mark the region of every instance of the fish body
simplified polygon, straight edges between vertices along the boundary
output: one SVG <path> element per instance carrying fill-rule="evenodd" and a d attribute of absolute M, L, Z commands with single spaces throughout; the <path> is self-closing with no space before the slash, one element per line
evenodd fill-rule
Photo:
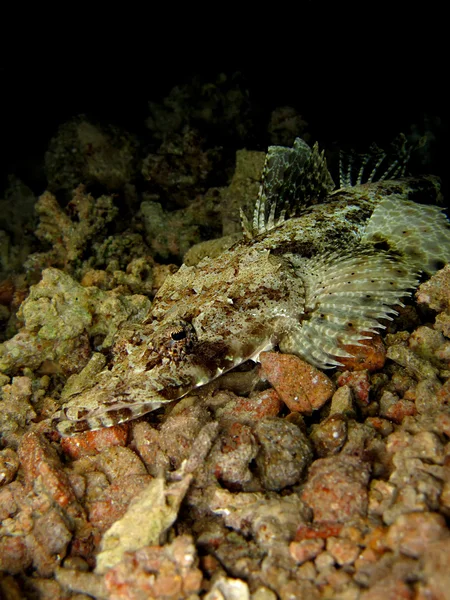
<path fill-rule="evenodd" d="M 437 206 L 430 206 L 429 202 L 437 202 L 440 183 L 436 177 L 405 178 L 367 183 L 335 190 L 322 153 L 298 139 L 293 149 L 274 147 L 269 149 L 260 192 L 256 204 L 252 225 L 244 218 L 244 239 L 215 258 L 206 258 L 196 266 L 183 266 L 165 281 L 155 297 L 150 315 L 142 325 L 122 331 L 115 346 L 111 368 L 101 372 L 90 388 L 68 397 L 58 417 L 57 428 L 63 436 L 120 423 L 144 414 L 185 395 L 249 359 L 257 361 L 261 352 L 277 347 L 283 352 L 293 353 L 323 369 L 340 365 L 339 358 L 351 356 L 344 346 L 360 344 L 396 314 L 394 307 L 417 286 L 420 270 L 432 272 L 439 262 L 450 261 L 450 233 L 447 219 Z"/>

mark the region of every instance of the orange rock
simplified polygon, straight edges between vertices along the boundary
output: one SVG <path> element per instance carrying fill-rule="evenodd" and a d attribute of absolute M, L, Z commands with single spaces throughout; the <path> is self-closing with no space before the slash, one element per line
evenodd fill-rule
<path fill-rule="evenodd" d="M 101 429 L 97 431 L 89 431 L 73 437 L 61 438 L 61 446 L 64 452 L 69 455 L 72 459 L 77 459 L 83 456 L 98 454 L 103 449 L 114 446 L 125 446 L 127 442 L 129 429 L 129 423 L 123 424 Z"/>
<path fill-rule="evenodd" d="M 237 396 L 228 403 L 219 413 L 220 417 L 231 417 L 241 422 L 254 422 L 260 420 L 265 417 L 272 417 L 277 416 L 284 405 L 275 389 L 267 389 L 254 394 L 247 398 Z"/>
<path fill-rule="evenodd" d="M 401 423 L 403 419 L 407 416 L 413 416 L 417 414 L 417 409 L 415 403 L 408 400 L 401 399 L 392 405 L 388 408 L 383 416 L 397 423 Z"/>
<path fill-rule="evenodd" d="M 344 346 L 344 350 L 352 354 L 352 358 L 344 358 L 340 357 L 339 360 L 345 369 L 356 371 L 366 369 L 371 372 L 377 371 L 383 368 L 386 358 L 386 350 L 380 336 L 371 334 L 374 336 L 370 339 L 360 341 L 363 346 L 351 345 Z"/>
<path fill-rule="evenodd" d="M 338 536 L 343 526 L 341 524 L 334 522 L 323 522 L 319 523 L 313 523 L 301 524 L 296 531 L 295 541 L 310 539 L 326 539 L 332 536 Z"/>
<path fill-rule="evenodd" d="M 324 405 L 331 397 L 335 391 L 334 384 L 324 373 L 308 363 L 293 355 L 270 352 L 265 352 L 260 355 L 261 365 L 268 380 L 276 390 L 283 401 L 292 412 L 310 413 Z"/>

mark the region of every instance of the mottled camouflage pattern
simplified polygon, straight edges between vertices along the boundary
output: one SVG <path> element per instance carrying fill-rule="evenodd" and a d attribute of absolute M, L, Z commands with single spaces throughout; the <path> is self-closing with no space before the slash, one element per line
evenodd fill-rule
<path fill-rule="evenodd" d="M 419 263 L 429 255 L 426 243 L 413 248 L 404 239 L 421 224 L 421 206 L 436 224 L 435 237 L 443 241 L 442 260 L 448 260 L 450 249 L 448 223 L 438 208 L 417 204 L 435 202 L 439 193 L 439 182 L 435 177 L 412 178 L 361 185 L 331 192 L 332 182 L 322 155 L 299 140 L 295 149 L 270 149 L 251 228 L 245 219 L 246 239 L 214 259 L 205 259 L 195 267 L 183 266 L 165 281 L 155 298 L 151 313 L 143 325 L 120 333 L 111 368 L 99 374 L 90 388 L 69 397 L 59 414 L 57 428 L 63 436 L 116 424 L 142 415 L 184 395 L 249 359 L 257 361 L 260 352 L 278 346 L 281 351 L 295 353 L 323 369 L 339 365 L 339 357 L 349 356 L 343 346 L 359 343 L 382 325 L 379 320 L 393 318 L 394 309 L 418 282 Z M 387 224 L 383 202 L 395 203 L 400 215 L 415 207 L 415 217 L 402 220 L 400 233 L 390 234 L 400 223 Z"/>

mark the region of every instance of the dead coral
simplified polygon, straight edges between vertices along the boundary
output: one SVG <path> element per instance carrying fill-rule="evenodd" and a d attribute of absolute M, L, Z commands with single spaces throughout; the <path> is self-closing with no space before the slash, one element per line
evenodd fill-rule
<path fill-rule="evenodd" d="M 149 154 L 144 158 L 142 166 L 142 175 L 148 181 L 150 193 L 155 194 L 164 206 L 171 208 L 188 206 L 200 194 L 204 194 L 209 186 L 208 182 L 212 173 L 216 172 L 220 158 L 220 150 L 213 148 L 204 148 L 204 141 L 197 131 L 186 126 L 181 133 L 173 133 L 165 139 L 155 154 Z"/>
<path fill-rule="evenodd" d="M 146 240 L 155 255 L 165 260 L 169 259 L 181 262 L 185 253 L 194 245 L 206 239 L 213 237 L 219 237 L 221 233 L 219 218 L 220 214 L 220 207 L 217 190 L 210 190 L 203 196 L 193 200 L 188 207 L 172 211 L 165 211 L 160 203 L 152 200 L 144 200 L 140 207 L 140 214 L 146 233 Z M 208 232 L 206 238 L 204 232 Z"/>
<path fill-rule="evenodd" d="M 135 139 L 129 134 L 113 126 L 103 126 L 90 122 L 82 115 L 61 125 L 56 134 L 50 141 L 48 150 L 45 155 L 45 169 L 50 191 L 64 190 L 70 192 L 80 184 L 96 183 L 102 185 L 109 190 L 116 190 L 128 183 L 134 178 L 136 170 L 136 156 L 137 144 Z"/>
<path fill-rule="evenodd" d="M 4 197 L 0 199 L 0 281 L 21 269 L 23 263 L 36 244 L 32 234 L 35 222 L 35 208 L 36 198 L 31 189 L 17 178 L 10 176 L 7 188 L 4 193 Z"/>
<path fill-rule="evenodd" d="M 0 368 L 4 373 L 14 372 L 23 367 L 36 369 L 45 361 L 51 361 L 57 364 L 62 371 L 68 373 L 78 372 L 86 365 L 91 353 L 88 337 L 101 336 L 103 348 L 111 345 L 118 328 L 127 321 L 142 320 L 149 310 L 150 302 L 145 296 L 122 296 L 109 292 L 104 292 L 95 287 L 85 288 L 68 275 L 56 269 L 45 269 L 41 282 L 31 287 L 29 296 L 20 309 L 18 317 L 24 321 L 24 326 L 18 334 L 0 346 Z"/>
<path fill-rule="evenodd" d="M 25 263 L 25 267 L 28 271 L 39 272 L 42 268 L 50 266 L 59 267 L 71 272 L 79 268 L 87 247 L 101 232 L 105 231 L 105 226 L 117 217 L 118 211 L 111 196 L 101 196 L 95 199 L 92 195 L 86 194 L 84 186 L 79 185 L 73 193 L 72 199 L 66 209 L 62 209 L 52 192 L 46 191 L 38 200 L 35 208 L 39 218 L 39 224 L 34 234 L 42 241 L 51 245 L 51 249 L 45 252 L 30 255 Z"/>
<path fill-rule="evenodd" d="M 172 133 L 180 131 L 185 125 L 195 126 L 205 135 L 218 135 L 226 139 L 234 138 L 239 140 L 238 146 L 243 146 L 252 129 L 249 94 L 242 76 L 238 73 L 229 74 L 221 73 L 213 80 L 205 82 L 201 77 L 194 77 L 190 83 L 174 87 L 161 103 L 149 102 L 149 115 L 146 124 L 155 138 L 163 140 Z"/>

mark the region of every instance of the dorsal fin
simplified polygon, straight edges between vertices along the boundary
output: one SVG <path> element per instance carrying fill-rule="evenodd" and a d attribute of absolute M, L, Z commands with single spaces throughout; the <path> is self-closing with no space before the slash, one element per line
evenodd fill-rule
<path fill-rule="evenodd" d="M 421 144 L 423 140 L 419 140 L 417 144 L 410 144 L 404 134 L 399 134 L 393 141 L 389 150 L 380 149 L 374 142 L 366 153 L 360 154 L 353 151 L 349 152 L 340 151 L 340 187 L 352 187 L 357 185 L 390 179 L 396 179 L 404 176 L 412 152 Z"/>
<path fill-rule="evenodd" d="M 247 218 L 241 214 L 245 236 L 251 237 L 268 231 L 279 225 L 287 219 L 297 215 L 301 209 L 323 198 L 335 187 L 327 166 L 323 151 L 319 152 L 317 143 L 311 148 L 301 139 L 297 137 L 292 148 L 277 146 L 272 146 L 268 149 L 262 175 L 262 180 L 253 216 L 253 221 L 250 228 Z"/>

